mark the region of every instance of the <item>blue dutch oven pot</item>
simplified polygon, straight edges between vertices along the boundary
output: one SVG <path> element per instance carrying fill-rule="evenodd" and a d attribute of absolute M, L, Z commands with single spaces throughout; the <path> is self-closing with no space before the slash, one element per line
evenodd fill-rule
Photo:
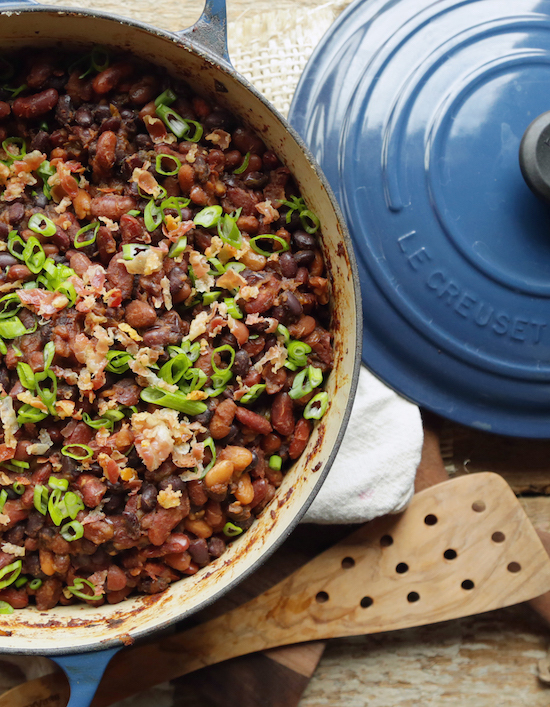
<path fill-rule="evenodd" d="M 254 88 L 234 71 L 227 54 L 225 0 L 207 0 L 203 14 L 194 26 L 179 33 L 168 33 L 130 20 L 103 13 L 19 3 L 0 2 L 0 47 L 4 50 L 24 46 L 35 47 L 60 46 L 89 47 L 91 37 L 116 50 L 123 50 L 167 68 L 201 93 L 212 95 L 257 131 L 293 173 L 308 204 L 321 220 L 324 252 L 332 283 L 335 366 L 328 380 L 329 410 L 314 432 L 305 451 L 286 476 L 277 496 L 248 532 L 235 541 L 223 556 L 191 577 L 175 583 L 163 594 L 133 597 L 121 603 L 97 608 L 85 605 L 59 606 L 45 613 L 31 607 L 0 618 L 0 653 L 41 654 L 52 658 L 67 671 L 71 685 L 70 707 L 84 707 L 90 703 L 107 662 L 122 646 L 167 627 L 211 603 L 254 570 L 291 532 L 310 504 L 323 481 L 339 448 L 350 413 L 360 365 L 361 319 L 360 292 L 353 253 L 340 211 L 320 170 L 296 133 Z"/>

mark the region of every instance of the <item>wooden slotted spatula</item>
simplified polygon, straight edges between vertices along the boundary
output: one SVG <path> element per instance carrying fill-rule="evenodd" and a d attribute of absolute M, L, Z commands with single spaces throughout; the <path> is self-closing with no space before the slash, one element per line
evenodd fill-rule
<path fill-rule="evenodd" d="M 497 474 L 481 473 L 444 482 L 417 494 L 403 513 L 384 517 L 367 524 L 252 601 L 220 617 L 180 633 L 121 651 L 109 664 L 92 705 L 102 707 L 162 682 L 229 658 L 278 646 L 313 640 L 372 633 L 427 624 L 475 614 L 528 600 L 550 590 L 550 560 L 527 516 L 507 483 Z M 0 697 L 0 707 L 30 707 L 47 698 L 49 707 L 65 707 L 68 693 L 63 676 L 59 673 L 20 685 Z"/>

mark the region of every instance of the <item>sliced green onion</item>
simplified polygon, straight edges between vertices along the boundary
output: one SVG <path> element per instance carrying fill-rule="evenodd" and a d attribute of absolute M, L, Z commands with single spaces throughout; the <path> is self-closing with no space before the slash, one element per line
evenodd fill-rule
<path fill-rule="evenodd" d="M 39 273 L 41 271 L 46 260 L 46 256 L 41 243 L 40 243 L 36 237 L 31 236 L 28 240 L 22 253 L 23 259 L 28 268 L 35 274 Z"/>
<path fill-rule="evenodd" d="M 0 337 L 7 339 L 13 339 L 17 337 L 22 336 L 28 333 L 26 328 L 18 317 L 11 317 L 11 318 L 0 321 Z"/>
<path fill-rule="evenodd" d="M 131 260 L 135 258 L 140 252 L 144 252 L 149 249 L 149 246 L 144 244 L 136 244 L 132 243 L 130 244 L 124 244 L 122 248 L 123 256 L 123 260 Z"/>
<path fill-rule="evenodd" d="M 61 535 L 66 541 L 71 542 L 79 539 L 83 537 L 84 533 L 84 527 L 79 521 L 74 520 L 70 522 L 63 525 L 60 532 Z"/>
<path fill-rule="evenodd" d="M 42 585 L 42 580 L 38 578 L 35 578 L 29 582 L 29 589 L 34 590 L 35 590 L 39 589 Z"/>
<path fill-rule="evenodd" d="M 7 346 L 3 340 L 1 338 L 0 341 L 0 354 L 5 355 L 7 354 Z"/>
<path fill-rule="evenodd" d="M 49 369 L 46 371 L 40 372 L 35 374 L 36 391 L 41 400 L 47 407 L 51 415 L 56 415 L 57 413 L 55 407 L 57 392 L 57 378 L 53 372 Z M 47 380 L 50 380 L 50 387 L 45 387 L 41 384 Z"/>
<path fill-rule="evenodd" d="M 243 533 L 243 529 L 239 527 L 231 522 L 227 522 L 223 528 L 223 533 L 228 537 L 235 537 Z"/>
<path fill-rule="evenodd" d="M 101 224 L 97 221 L 91 223 L 80 229 L 77 232 L 74 239 L 74 248 L 83 248 L 94 243 L 96 241 L 97 233 Z M 84 240 L 79 237 L 93 229 L 93 231 L 90 237 Z"/>
<path fill-rule="evenodd" d="M 199 122 L 187 119 L 186 122 L 188 126 L 192 126 L 195 128 L 195 132 L 191 135 L 185 135 L 185 140 L 192 142 L 199 142 L 203 134 L 203 127 Z"/>
<path fill-rule="evenodd" d="M 289 250 L 289 244 L 281 237 L 276 235 L 270 234 L 262 234 L 250 239 L 250 247 L 257 253 L 268 257 L 276 253 L 280 253 Z M 282 245 L 281 249 L 271 251 L 267 251 L 261 248 L 257 243 L 260 240 L 271 240 Z"/>
<path fill-rule="evenodd" d="M 238 402 L 246 404 L 252 402 L 253 402 L 264 392 L 266 388 L 266 384 L 254 384 L 250 389 Z"/>
<path fill-rule="evenodd" d="M 33 391 L 36 386 L 35 375 L 32 370 L 29 364 L 18 361 L 16 370 L 20 381 L 23 387 L 29 390 Z"/>
<path fill-rule="evenodd" d="M 56 232 L 57 228 L 52 220 L 43 214 L 38 213 L 34 213 L 28 221 L 28 227 L 33 231 L 47 237 L 54 235 Z"/>
<path fill-rule="evenodd" d="M 232 172 L 235 174 L 240 174 L 244 172 L 248 167 L 250 158 L 250 152 L 247 152 L 244 157 L 242 164 L 236 169 Z"/>
<path fill-rule="evenodd" d="M 67 588 L 73 595 L 81 599 L 86 600 L 97 600 L 102 598 L 103 593 L 96 595 L 95 592 L 95 586 L 89 581 L 85 579 L 79 578 L 74 578 L 74 585 Z M 94 593 L 91 595 L 84 592 L 81 589 L 85 586 L 89 587 Z"/>
<path fill-rule="evenodd" d="M 290 334 L 288 328 L 281 324 L 278 324 L 276 331 L 276 335 L 283 337 L 283 342 L 286 346 L 290 340 Z"/>
<path fill-rule="evenodd" d="M 69 490 L 65 495 L 63 501 L 68 515 L 73 521 L 76 517 L 79 511 L 85 508 L 83 501 L 77 494 Z"/>
<path fill-rule="evenodd" d="M 58 527 L 67 514 L 62 497 L 62 489 L 57 488 L 52 491 L 48 501 L 48 510 L 51 518 L 55 525 Z"/>
<path fill-rule="evenodd" d="M 28 581 L 28 578 L 24 576 L 19 576 L 15 583 L 14 583 L 16 588 L 20 588 L 20 587 L 25 585 Z"/>
<path fill-rule="evenodd" d="M 112 431 L 114 425 L 112 420 L 103 417 L 93 420 L 88 413 L 83 413 L 82 419 L 84 423 L 92 428 L 98 430 L 102 428 L 105 428 Z"/>
<path fill-rule="evenodd" d="M 108 361 L 106 366 L 106 370 L 113 373 L 121 374 L 129 370 L 129 361 L 133 360 L 133 356 L 125 351 L 113 350 L 107 352 L 106 357 Z"/>
<path fill-rule="evenodd" d="M 21 482 L 15 481 L 12 487 L 12 488 L 14 492 L 20 496 L 24 494 L 26 487 Z"/>
<path fill-rule="evenodd" d="M 1 602 L 0 600 L 0 614 L 13 614 L 14 610 L 12 606 L 7 602 L 2 600 Z"/>
<path fill-rule="evenodd" d="M 23 253 L 26 246 L 26 243 L 19 235 L 16 230 L 12 230 L 8 235 L 8 250 L 12 255 L 20 260 L 23 260 Z"/>
<path fill-rule="evenodd" d="M 241 310 L 236 303 L 234 298 L 224 298 L 224 302 L 227 307 L 227 314 L 235 319 L 243 319 L 243 314 Z"/>
<path fill-rule="evenodd" d="M 181 236 L 177 242 L 173 244 L 168 254 L 168 257 L 174 258 L 180 255 L 184 252 L 187 245 L 187 236 Z"/>
<path fill-rule="evenodd" d="M 22 564 L 22 560 L 16 560 L 16 561 L 6 566 L 0 570 L 0 590 L 12 584 L 19 576 L 21 572 Z"/>
<path fill-rule="evenodd" d="M 47 417 L 48 413 L 32 406 L 28 404 L 23 404 L 18 412 L 17 421 L 18 425 L 21 426 L 25 424 L 35 424 L 41 421 L 46 417 Z"/>
<path fill-rule="evenodd" d="M 225 274 L 226 270 L 225 266 L 220 262 L 218 258 L 214 257 L 211 257 L 206 260 L 211 264 L 213 268 L 208 272 L 215 276 Z"/>
<path fill-rule="evenodd" d="M 187 394 L 192 391 L 201 389 L 207 381 L 207 375 L 200 368 L 190 368 L 183 374 L 183 380 L 190 382 L 187 384 L 180 383 L 180 389 Z"/>
<path fill-rule="evenodd" d="M 305 366 L 307 362 L 307 355 L 312 352 L 311 346 L 304 342 L 295 340 L 291 340 L 287 345 L 288 355 L 292 363 L 299 367 Z"/>
<path fill-rule="evenodd" d="M 48 184 L 48 179 L 56 173 L 56 169 L 52 166 L 48 160 L 44 160 L 38 168 L 37 171 L 38 176 L 42 179 L 43 183 L 43 192 L 45 196 L 49 199 L 51 199 L 51 188 Z"/>
<path fill-rule="evenodd" d="M 132 216 L 135 217 L 139 216 L 141 213 L 141 211 L 136 209 L 134 209 L 127 212 L 127 214 Z"/>
<path fill-rule="evenodd" d="M 166 217 L 165 210 L 172 209 L 177 211 L 179 217 L 183 220 L 182 208 L 184 208 L 188 206 L 190 202 L 190 199 L 186 197 L 178 197 L 172 196 L 165 199 L 161 202 L 160 207 L 163 216 L 163 220 L 166 221 Z"/>
<path fill-rule="evenodd" d="M 223 373 L 231 369 L 234 363 L 235 359 L 236 352 L 231 346 L 226 344 L 218 347 L 213 350 L 211 357 L 211 363 L 215 373 Z M 223 352 L 229 352 L 230 356 L 230 361 L 226 367 L 220 368 L 216 365 L 215 358 L 215 354 L 220 354 Z"/>
<path fill-rule="evenodd" d="M 191 366 L 191 362 L 186 354 L 182 353 L 171 359 L 162 366 L 157 375 L 163 380 L 170 384 L 177 384 Z"/>
<path fill-rule="evenodd" d="M 48 482 L 48 486 L 53 489 L 57 489 L 63 491 L 67 490 L 69 485 L 69 481 L 64 478 L 58 478 L 54 476 L 50 476 Z"/>
<path fill-rule="evenodd" d="M 176 175 L 181 167 L 181 162 L 178 158 L 173 155 L 165 153 L 160 153 L 156 155 L 155 170 L 158 174 L 165 176 L 171 176 Z M 163 169 L 162 165 L 162 161 L 167 159 L 172 160 L 175 165 L 174 169 L 168 171 Z"/>
<path fill-rule="evenodd" d="M 310 393 L 316 387 L 322 383 L 323 378 L 321 370 L 310 365 L 295 376 L 289 395 L 292 399 L 299 399 Z"/>
<path fill-rule="evenodd" d="M 269 468 L 278 471 L 280 471 L 282 467 L 282 457 L 278 455 L 272 455 L 269 459 Z"/>
<path fill-rule="evenodd" d="M 160 118 L 176 137 L 181 138 L 185 136 L 189 131 L 189 126 L 186 121 L 180 115 L 163 103 L 160 103 L 156 108 L 156 115 Z"/>
<path fill-rule="evenodd" d="M 6 319 L 11 318 L 16 315 L 19 311 L 21 307 L 21 302 L 17 294 L 11 293 L 0 298 L 0 319 Z"/>
<path fill-rule="evenodd" d="M 44 371 L 48 370 L 52 363 L 55 355 L 55 345 L 53 341 L 48 341 L 45 346 L 43 351 L 44 365 Z"/>
<path fill-rule="evenodd" d="M 0 513 L 2 512 L 5 504 L 8 498 L 8 494 L 6 489 L 2 489 L 0 492 Z"/>
<path fill-rule="evenodd" d="M 147 205 L 144 211 L 144 222 L 146 227 L 149 232 L 153 231 L 160 226 L 163 220 L 163 213 L 160 208 L 154 202 L 154 200 L 150 200 Z"/>
<path fill-rule="evenodd" d="M 237 219 L 228 214 L 224 214 L 223 218 L 218 222 L 217 226 L 218 234 L 222 241 L 238 249 L 241 247 L 242 241 L 242 237 L 236 223 Z"/>
<path fill-rule="evenodd" d="M 229 262 L 228 262 L 226 266 L 226 270 L 230 269 L 236 271 L 234 272 L 239 272 L 245 269 L 245 264 L 239 262 L 231 261 Z"/>
<path fill-rule="evenodd" d="M 202 477 L 213 467 L 216 461 L 217 454 L 216 451 L 215 443 L 212 437 L 208 437 L 203 443 L 205 449 L 208 448 L 211 452 L 211 459 L 207 466 L 203 470 Z"/>
<path fill-rule="evenodd" d="M 155 106 L 164 105 L 169 106 L 175 102 L 177 98 L 176 94 L 170 89 L 167 89 L 161 93 L 155 100 Z"/>
<path fill-rule="evenodd" d="M 193 220 L 195 224 L 207 228 L 217 225 L 222 215 L 223 211 L 222 207 L 218 205 L 211 206 L 208 206 L 204 208 L 196 214 Z"/>
<path fill-rule="evenodd" d="M 328 407 L 328 394 L 325 392 L 321 392 L 314 396 L 307 404 L 304 410 L 303 417 L 306 419 L 320 419 L 325 414 Z"/>
<path fill-rule="evenodd" d="M 6 139 L 2 143 L 2 148 L 8 156 L 8 163 L 11 164 L 18 159 L 26 155 L 26 144 L 25 140 L 21 137 L 11 137 Z M 14 145 L 19 146 L 19 150 L 17 154 L 8 149 L 9 145 Z"/>
<path fill-rule="evenodd" d="M 23 355 L 23 354 L 19 347 L 18 347 L 14 344 L 12 344 L 12 349 L 16 357 L 22 357 Z"/>
<path fill-rule="evenodd" d="M 111 409 L 113 410 L 108 410 L 104 412 L 103 417 L 110 421 L 115 422 L 119 421 L 125 417 L 125 415 L 123 411 L 119 409 Z"/>
<path fill-rule="evenodd" d="M 316 233 L 320 226 L 320 222 L 317 216 L 311 211 L 307 209 L 300 212 L 300 219 L 304 230 L 310 234 Z"/>
<path fill-rule="evenodd" d="M 218 300 L 221 294 L 221 291 L 212 291 L 210 292 L 204 293 L 202 296 L 202 304 L 206 306 L 207 306 Z"/>
<path fill-rule="evenodd" d="M 101 72 L 105 70 L 109 67 L 111 55 L 108 49 L 100 45 L 93 46 L 91 53 L 91 64 L 94 70 Z"/>
<path fill-rule="evenodd" d="M 65 445 L 61 450 L 62 454 L 78 461 L 84 461 L 93 458 L 93 450 L 87 445 L 80 443 L 73 444 Z"/>
<path fill-rule="evenodd" d="M 185 395 L 180 392 L 176 393 L 170 393 L 159 388 L 155 387 L 147 387 L 141 391 L 141 399 L 145 402 L 154 404 L 176 410 L 188 415 L 193 416 L 200 414 L 206 411 L 207 407 L 206 403 L 186 399 Z"/>
<path fill-rule="evenodd" d="M 295 196 L 292 196 L 290 201 L 283 201 L 283 205 L 287 206 L 289 209 L 286 216 L 286 221 L 288 224 L 291 220 L 294 211 L 298 211 L 298 214 L 305 209 L 305 203 L 303 198 L 299 198 Z"/>

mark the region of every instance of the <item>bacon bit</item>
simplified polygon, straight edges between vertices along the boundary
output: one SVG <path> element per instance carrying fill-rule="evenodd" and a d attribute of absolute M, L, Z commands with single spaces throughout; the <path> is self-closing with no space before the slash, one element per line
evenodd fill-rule
<path fill-rule="evenodd" d="M 103 222 L 106 227 L 110 232 L 114 232 L 119 230 L 119 226 L 112 220 L 107 217 L 103 216 L 100 216 L 98 220 L 102 222 Z"/>
<path fill-rule="evenodd" d="M 0 444 L 0 462 L 4 462 L 13 458 L 15 454 L 15 449 L 16 445 L 11 448 L 6 445 L 8 444 Z"/>
<path fill-rule="evenodd" d="M 27 390 L 17 395 L 17 399 L 21 402 L 28 404 L 33 407 L 42 411 L 47 411 L 47 407 L 40 398 L 33 396 L 30 391 Z"/>
<path fill-rule="evenodd" d="M 191 400 L 204 400 L 208 398 L 208 394 L 206 391 L 200 390 L 196 390 L 192 391 L 186 395 L 186 399 Z"/>
<path fill-rule="evenodd" d="M 263 317 L 256 313 L 252 313 L 247 315 L 245 322 L 246 326 L 252 326 L 256 324 L 265 324 L 268 326 L 262 330 L 266 333 L 272 333 L 276 331 L 278 325 L 278 321 L 274 318 L 268 317 Z"/>
<path fill-rule="evenodd" d="M 97 342 L 90 341 L 86 335 L 82 333 L 77 334 L 74 340 L 73 350 L 78 361 L 87 367 L 81 371 L 79 377 L 79 385 L 83 390 L 98 389 L 105 383 L 105 377 L 104 370 L 107 363 L 106 355 L 113 342 L 113 339 L 104 328 L 97 324 L 92 332 Z"/>
<path fill-rule="evenodd" d="M 72 401 L 56 401 L 55 405 L 56 411 L 60 419 L 64 419 L 68 417 L 72 417 L 74 412 L 75 407 L 75 403 Z"/>
<path fill-rule="evenodd" d="M 130 260 L 118 260 L 125 265 L 127 272 L 134 275 L 138 274 L 147 276 L 162 269 L 163 265 L 163 259 L 165 252 L 162 248 L 152 247 L 144 251 L 139 252 L 135 257 Z"/>
<path fill-rule="evenodd" d="M 10 172 L 9 168 L 4 163 L 0 162 L 0 185 L 4 186 L 6 184 L 8 177 L 9 179 Z"/>
<path fill-rule="evenodd" d="M 216 282 L 217 287 L 230 290 L 238 289 L 247 285 L 247 281 L 237 272 L 231 268 L 228 268 L 224 274 L 219 277 Z"/>
<path fill-rule="evenodd" d="M 161 193 L 161 188 L 154 176 L 146 168 L 140 167 L 135 167 L 133 173 L 130 182 L 135 182 L 141 191 L 151 195 L 156 199 Z M 150 163 L 144 163 L 147 165 Z"/>
<path fill-rule="evenodd" d="M 189 258 L 190 260 L 190 264 L 192 265 L 194 274 L 196 279 L 200 279 L 207 275 L 210 268 L 206 257 L 197 251 L 192 251 Z"/>
<path fill-rule="evenodd" d="M 210 141 L 216 145 L 222 150 L 227 150 L 230 144 L 231 140 L 231 135 L 225 131 L 221 129 L 215 129 L 208 135 L 207 135 L 205 139 Z"/>
<path fill-rule="evenodd" d="M 120 470 L 118 464 L 108 455 L 104 453 L 100 453 L 98 456 L 98 462 L 103 470 L 105 478 L 112 483 L 116 483 L 118 479 L 120 474 Z"/>
<path fill-rule="evenodd" d="M 273 366 L 273 372 L 277 372 L 285 363 L 288 357 L 287 349 L 279 344 L 272 346 L 266 353 L 254 366 L 257 371 L 261 373 L 264 367 L 267 363 L 271 362 Z"/>
<path fill-rule="evenodd" d="M 69 303 L 68 299 L 64 294 L 57 292 L 52 292 L 38 288 L 31 289 L 21 289 L 16 292 L 23 305 L 32 310 L 37 314 L 44 317 L 50 317 L 66 307 Z"/>
<path fill-rule="evenodd" d="M 130 467 L 126 467 L 120 471 L 120 476 L 122 480 L 128 482 L 133 481 L 139 478 L 136 471 Z"/>
<path fill-rule="evenodd" d="M 67 208 L 72 204 L 71 200 L 68 196 L 64 196 L 61 201 L 54 209 L 57 213 L 61 214 L 65 212 Z"/>
<path fill-rule="evenodd" d="M 59 160 L 56 165 L 56 171 L 59 178 L 58 187 L 67 196 L 73 199 L 78 195 L 79 188 L 78 183 L 71 173 L 71 171 L 67 164 Z"/>
<path fill-rule="evenodd" d="M 6 514 L 2 513 L 0 513 L 0 525 L 9 525 L 11 521 L 10 516 Z"/>
<path fill-rule="evenodd" d="M 180 490 L 176 491 L 175 492 L 170 484 L 167 489 L 160 490 L 158 494 L 157 500 L 159 505 L 166 509 L 175 508 L 179 506 L 182 493 Z"/>
<path fill-rule="evenodd" d="M 122 293 L 120 289 L 115 288 L 108 291 L 103 295 L 103 299 L 107 306 L 112 307 L 117 307 L 121 305 L 122 299 Z"/>
<path fill-rule="evenodd" d="M 176 136 L 168 133 L 166 127 L 161 119 L 145 115 L 144 121 L 149 134 L 154 144 L 160 144 L 164 143 L 169 144 L 176 142 Z"/>
<path fill-rule="evenodd" d="M 255 209 L 264 216 L 263 223 L 265 224 L 269 224 L 279 219 L 280 216 L 278 211 L 273 206 L 270 200 L 268 200 L 256 204 Z"/>
<path fill-rule="evenodd" d="M 87 268 L 83 275 L 82 281 L 87 288 L 92 290 L 94 294 L 101 294 L 106 278 L 106 271 L 100 264 L 93 264 Z"/>
<path fill-rule="evenodd" d="M 16 557 L 21 557 L 25 556 L 25 548 L 11 543 L 3 543 L 1 547 L 2 552 L 6 553 Z"/>
<path fill-rule="evenodd" d="M 118 323 L 118 328 L 122 331 L 126 333 L 132 340 L 137 342 L 143 340 L 143 337 L 140 336 L 137 331 L 133 328 L 126 322 Z"/>
<path fill-rule="evenodd" d="M 196 160 L 196 156 L 198 152 L 198 145 L 194 144 L 193 144 L 191 148 L 189 150 L 186 156 L 186 161 L 191 164 L 193 164 Z"/>
<path fill-rule="evenodd" d="M 160 284 L 162 289 L 162 293 L 163 301 L 165 307 L 168 311 L 173 308 L 173 304 L 172 297 L 170 291 L 170 283 L 168 278 L 165 276 L 161 279 Z"/>
<path fill-rule="evenodd" d="M 240 289 L 239 294 L 239 298 L 244 299 L 242 300 L 248 301 L 257 298 L 259 295 L 259 290 L 258 286 L 252 286 L 246 285 Z"/>
<path fill-rule="evenodd" d="M 172 242 L 177 242 L 177 240 L 195 228 L 195 224 L 193 220 L 180 222 L 171 215 L 169 213 L 166 217 L 166 224 L 163 224 L 162 230 L 164 235 Z"/>

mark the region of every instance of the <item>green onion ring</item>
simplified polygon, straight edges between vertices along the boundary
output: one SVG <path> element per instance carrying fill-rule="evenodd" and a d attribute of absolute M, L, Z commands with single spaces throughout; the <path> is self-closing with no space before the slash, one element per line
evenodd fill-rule
<path fill-rule="evenodd" d="M 235 537 L 243 533 L 243 529 L 232 523 L 228 521 L 224 526 L 222 532 L 228 537 Z"/>
<path fill-rule="evenodd" d="M 268 257 L 276 253 L 281 253 L 289 250 L 290 246 L 282 237 L 276 235 L 270 234 L 261 234 L 250 239 L 250 245 L 252 249 L 257 253 Z M 271 240 L 280 244 L 282 248 L 271 252 L 264 250 L 257 245 L 258 240 Z"/>
<path fill-rule="evenodd" d="M 61 527 L 60 534 L 67 542 L 72 542 L 79 539 L 83 537 L 84 533 L 84 526 L 78 521 L 74 520 L 65 524 Z"/>
<path fill-rule="evenodd" d="M 235 174 L 240 174 L 242 173 L 248 168 L 250 156 L 250 152 L 247 152 L 244 157 L 242 164 L 236 169 L 232 172 Z"/>
<path fill-rule="evenodd" d="M 80 249 L 92 244 L 96 241 L 97 233 L 101 224 L 98 220 L 97 222 L 93 222 L 78 230 L 74 238 L 74 247 Z M 93 234 L 86 240 L 81 240 L 80 236 L 87 232 L 93 228 Z"/>
<path fill-rule="evenodd" d="M 69 490 L 65 495 L 63 501 L 69 517 L 74 521 L 79 511 L 85 508 L 83 501 L 77 494 Z"/>
<path fill-rule="evenodd" d="M 84 461 L 93 458 L 93 450 L 87 445 L 80 443 L 72 444 L 66 445 L 61 449 L 61 453 L 70 458 L 74 459 L 78 461 Z M 79 449 L 83 450 L 83 454 L 76 451 L 71 452 L 70 449 Z"/>
<path fill-rule="evenodd" d="M 223 211 L 222 207 L 218 205 L 212 205 L 204 208 L 196 214 L 193 220 L 195 224 L 207 228 L 217 225 L 222 215 Z"/>
<path fill-rule="evenodd" d="M 173 176 L 177 174 L 182 165 L 181 161 L 175 156 L 170 154 L 164 153 L 160 153 L 156 155 L 155 170 L 158 174 L 165 176 Z M 169 171 L 165 171 L 162 167 L 162 163 L 163 159 L 168 159 L 172 160 L 176 167 Z"/>
<path fill-rule="evenodd" d="M 16 581 L 21 572 L 22 564 L 22 560 L 16 560 L 16 561 L 6 566 L 0 570 L 0 589 L 3 589 L 11 584 Z M 7 576 L 6 580 L 3 578 Z"/>
<path fill-rule="evenodd" d="M 79 598 L 87 601 L 92 600 L 97 600 L 102 598 L 103 594 L 96 595 L 95 593 L 91 595 L 81 591 L 84 586 L 90 587 L 94 593 L 95 591 L 95 586 L 89 581 L 85 579 L 79 578 L 74 578 L 74 585 L 66 588 L 74 595 Z"/>
<path fill-rule="evenodd" d="M 320 419 L 325 414 L 328 407 L 328 394 L 325 392 L 321 392 L 314 396 L 307 404 L 304 410 L 303 417 L 306 419 Z"/>
<path fill-rule="evenodd" d="M 28 222 L 28 227 L 33 231 L 47 237 L 53 236 L 56 232 L 57 228 L 52 220 L 43 214 L 39 213 L 34 213 L 30 218 Z"/>

